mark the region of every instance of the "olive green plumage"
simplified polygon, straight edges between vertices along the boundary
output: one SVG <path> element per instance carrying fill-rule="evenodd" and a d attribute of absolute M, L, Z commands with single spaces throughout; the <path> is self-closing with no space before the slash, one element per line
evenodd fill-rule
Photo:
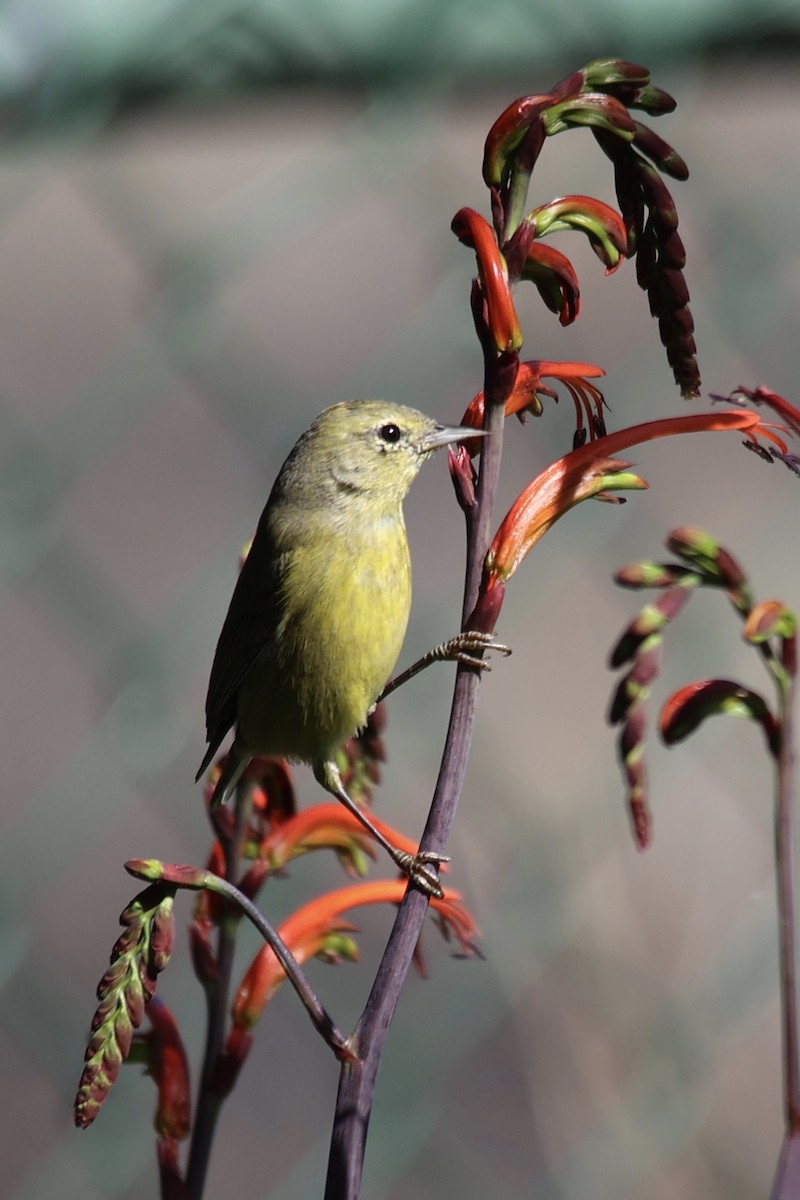
<path fill-rule="evenodd" d="M 402 502 L 426 457 L 437 447 L 475 434 L 473 430 L 443 427 L 416 410 L 385 402 L 353 401 L 327 408 L 298 440 L 277 477 L 237 582 L 216 651 L 206 702 L 208 751 L 197 777 L 207 768 L 228 731 L 235 726 L 235 740 L 212 802 L 223 802 L 253 755 L 272 754 L 311 763 L 320 782 L 342 800 L 342 785 L 332 759 L 338 747 L 363 725 L 394 668 L 403 643 L 411 602 L 411 568 Z"/>

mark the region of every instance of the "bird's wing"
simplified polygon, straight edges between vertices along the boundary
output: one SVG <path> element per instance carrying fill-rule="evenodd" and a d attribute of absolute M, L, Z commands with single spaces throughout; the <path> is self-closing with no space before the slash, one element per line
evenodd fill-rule
<path fill-rule="evenodd" d="M 238 692 L 245 678 L 256 662 L 270 652 L 282 607 L 278 582 L 280 575 L 280 562 L 266 539 L 257 536 L 240 573 L 219 639 L 211 672 L 206 702 L 206 725 L 209 748 L 198 774 L 198 778 L 210 763 L 225 736 L 236 721 Z"/>

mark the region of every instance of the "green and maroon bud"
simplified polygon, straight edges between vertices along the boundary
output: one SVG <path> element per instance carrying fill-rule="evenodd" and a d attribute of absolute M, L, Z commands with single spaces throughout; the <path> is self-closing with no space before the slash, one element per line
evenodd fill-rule
<path fill-rule="evenodd" d="M 574 322 L 580 314 L 580 294 L 578 277 L 570 261 L 564 254 L 550 246 L 535 243 L 531 247 L 520 270 L 520 278 L 533 282 L 549 310 L 559 315 L 561 325 L 566 326 Z"/>
<path fill-rule="evenodd" d="M 648 806 L 647 772 L 645 756 L 646 715 L 643 705 L 632 708 L 621 731 L 618 745 L 619 755 L 627 785 L 627 804 L 635 843 L 638 849 L 644 850 L 650 842 L 652 824 Z"/>
<path fill-rule="evenodd" d="M 195 890 L 207 887 L 208 872 L 190 865 L 165 863 L 158 860 L 151 860 L 131 859 L 124 864 L 125 870 L 134 877 L 155 882 L 161 882 Z"/>
<path fill-rule="evenodd" d="M 665 543 L 668 549 L 682 558 L 704 574 L 709 582 L 717 583 L 728 589 L 739 591 L 747 584 L 747 577 L 737 560 L 709 534 L 702 530 L 686 527 L 680 527 L 671 532 Z"/>
<path fill-rule="evenodd" d="M 633 96 L 628 102 L 629 107 L 644 111 L 653 117 L 672 113 L 677 108 L 677 102 L 669 93 L 655 85 L 651 84 L 636 90 Z"/>
<path fill-rule="evenodd" d="M 588 238 L 593 250 L 610 272 L 616 269 L 629 252 L 627 228 L 619 214 L 609 206 L 589 196 L 569 195 L 534 209 L 527 219 L 538 238 L 550 233 L 566 230 L 576 230 L 584 233 Z"/>
<path fill-rule="evenodd" d="M 547 93 L 541 95 L 525 96 L 517 99 L 506 108 L 490 129 L 484 148 L 483 177 L 487 186 L 498 187 L 506 180 L 513 166 L 513 156 L 532 126 L 540 120 L 541 114 L 552 101 L 552 96 Z"/>
<path fill-rule="evenodd" d="M 648 587 L 669 587 L 680 581 L 686 574 L 685 568 L 677 567 L 671 564 L 663 564 L 650 561 L 644 561 L 630 564 L 615 573 L 614 580 L 618 585 L 631 589 L 638 589 Z"/>
<path fill-rule="evenodd" d="M 632 142 L 635 132 L 635 122 L 623 104 L 612 96 L 601 92 L 574 96 L 551 106 L 542 113 L 541 120 L 547 136 L 552 136 L 577 126 L 592 126 L 626 142 Z"/>
<path fill-rule="evenodd" d="M 97 989 L 98 1003 L 91 1025 L 92 1030 L 85 1056 L 85 1063 L 75 1100 L 74 1119 L 79 1127 L 86 1128 L 92 1123 L 117 1077 L 122 1063 L 130 1052 L 133 1034 L 141 1023 L 146 1004 L 155 990 L 157 973 L 166 962 L 172 942 L 172 890 L 152 883 L 134 899 L 121 915 L 120 922 L 126 927 L 113 947 L 111 964 L 104 974 Z"/>
<path fill-rule="evenodd" d="M 158 974 L 164 970 L 168 964 L 174 945 L 175 928 L 174 913 L 174 894 L 169 894 L 162 900 L 153 913 L 150 935 L 151 962 L 154 973 Z"/>
<path fill-rule="evenodd" d="M 629 713 L 646 700 L 650 686 L 660 669 L 662 640 L 657 633 L 639 646 L 634 659 L 633 667 L 621 680 L 615 692 L 608 714 L 609 723 L 613 725 L 619 724 L 629 719 Z"/>
<path fill-rule="evenodd" d="M 795 613 L 777 600 L 766 600 L 755 605 L 746 620 L 743 631 L 744 639 L 753 644 L 763 643 L 773 638 L 779 638 L 783 640 L 796 638 L 798 621 Z"/>
<path fill-rule="evenodd" d="M 242 877 L 238 885 L 239 891 L 249 899 L 254 900 L 271 874 L 271 864 L 264 858 L 257 858 L 251 865 Z"/>
<path fill-rule="evenodd" d="M 592 91 L 609 88 L 613 85 L 620 84 L 641 86 L 649 84 L 651 76 L 648 69 L 639 65 L 623 60 L 615 58 L 604 58 L 591 61 L 583 68 L 582 73 L 586 90 Z"/>
<path fill-rule="evenodd" d="M 639 121 L 635 121 L 635 134 L 633 143 L 637 150 L 648 158 L 663 172 L 680 181 L 685 181 L 689 176 L 689 169 L 682 157 L 673 147 L 648 127 Z"/>
<path fill-rule="evenodd" d="M 659 721 L 660 734 L 667 745 L 673 745 L 687 738 L 709 717 L 717 715 L 729 715 L 743 717 L 754 721 L 762 726 L 771 754 L 778 756 L 780 740 L 780 726 L 764 700 L 759 694 L 732 680 L 713 678 L 696 681 L 680 689 L 664 705 Z"/>

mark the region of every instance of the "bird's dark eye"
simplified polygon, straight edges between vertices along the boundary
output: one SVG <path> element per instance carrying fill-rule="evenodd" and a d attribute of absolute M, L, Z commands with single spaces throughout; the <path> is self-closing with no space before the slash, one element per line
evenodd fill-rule
<path fill-rule="evenodd" d="M 392 444 L 397 443 L 402 436 L 400 428 L 395 423 L 388 423 L 380 427 L 379 431 L 379 436 L 386 442 Z"/>

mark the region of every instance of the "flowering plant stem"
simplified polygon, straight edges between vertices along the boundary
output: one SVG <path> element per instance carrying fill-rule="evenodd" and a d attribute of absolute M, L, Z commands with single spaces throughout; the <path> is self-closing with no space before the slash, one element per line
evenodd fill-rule
<path fill-rule="evenodd" d="M 223 1049 L 226 1032 L 236 938 L 239 922 L 238 914 L 232 909 L 223 915 L 218 930 L 216 956 L 218 978 L 205 984 L 207 1015 L 206 1035 L 186 1179 L 188 1196 L 193 1200 L 202 1196 L 219 1112 L 224 1098 L 215 1086 L 215 1076 Z M 249 786 L 238 786 L 236 792 L 235 819 L 220 837 L 224 853 L 225 881 L 234 884 L 239 872 L 241 842 L 251 795 Z"/>
<path fill-rule="evenodd" d="M 427 908 L 427 897 L 410 887 L 401 905 L 368 998 L 350 1042 L 356 1058 L 343 1063 L 335 1109 L 325 1194 L 326 1200 L 355 1200 L 359 1196 L 367 1133 L 376 1081 L 389 1029 L 413 957 Z M 482 314 L 474 304 L 475 324 L 484 350 L 484 373 L 487 402 L 485 427 L 490 435 L 483 444 L 475 505 L 467 511 L 467 556 L 462 625 L 476 605 L 483 563 L 490 540 L 490 525 L 500 468 L 505 403 L 515 380 L 518 363 L 517 352 L 497 353 L 489 343 Z M 432 805 L 421 843 L 421 850 L 444 850 L 463 785 L 472 740 L 481 671 L 460 665 L 457 672 L 448 730 Z"/>
<path fill-rule="evenodd" d="M 793 779 L 795 755 L 793 734 L 796 675 L 791 671 L 780 685 L 779 716 L 782 730 L 777 775 L 775 824 L 777 900 L 778 910 L 783 1050 L 783 1077 L 785 1126 L 785 1142 L 773 1193 L 775 1197 L 796 1194 L 800 1184 L 800 1159 L 790 1151 L 790 1143 L 800 1135 L 800 1033 L 797 988 L 797 959 L 795 897 L 795 863 L 796 819 L 794 806 Z"/>
<path fill-rule="evenodd" d="M 780 923 L 780 941 L 785 1064 L 785 1100 L 787 1125 L 792 1132 L 800 1131 L 800 1032 L 798 1028 L 795 914 L 794 910 L 795 878 L 794 862 L 795 818 L 792 787 L 794 757 L 792 713 L 796 682 L 791 678 L 784 689 L 781 710 L 782 739 L 777 782 L 776 843 L 778 899 Z"/>
<path fill-rule="evenodd" d="M 247 782 L 236 787 L 235 821 L 220 830 L 220 840 L 223 848 L 225 877 L 215 879 L 214 891 L 231 902 L 219 923 L 216 953 L 217 976 L 205 984 L 207 1011 L 207 1029 L 186 1178 L 188 1200 L 198 1200 L 203 1194 L 216 1124 L 226 1093 L 218 1085 L 219 1069 L 227 1032 L 236 937 L 242 913 L 254 924 L 281 963 L 318 1031 L 335 1052 L 349 1054 L 346 1037 L 335 1025 L 321 1004 L 291 952 L 257 907 L 234 883 L 239 874 L 242 843 L 252 800 L 252 788 Z"/>

